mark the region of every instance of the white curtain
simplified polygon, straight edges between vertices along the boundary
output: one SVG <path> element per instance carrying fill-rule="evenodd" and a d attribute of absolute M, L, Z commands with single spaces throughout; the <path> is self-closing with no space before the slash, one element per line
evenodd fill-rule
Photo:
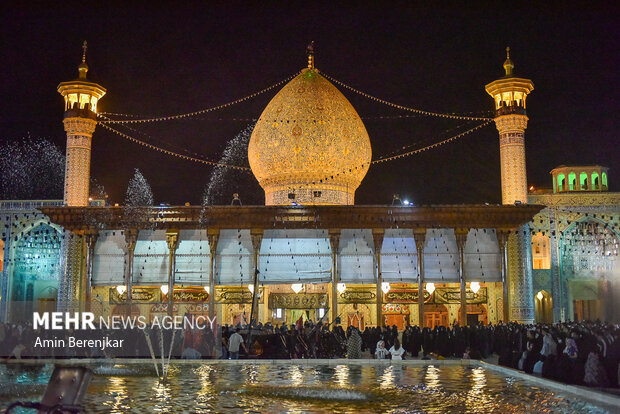
<path fill-rule="evenodd" d="M 467 282 L 501 282 L 500 265 L 501 258 L 497 238 L 494 229 L 471 229 L 468 234 L 466 244 L 464 250 L 464 277 Z"/>
<path fill-rule="evenodd" d="M 210 265 L 210 249 L 206 230 L 181 230 L 179 236 L 180 241 L 176 252 L 175 265 L 175 284 L 194 286 L 205 286 L 209 284 L 209 277 L 211 272 Z"/>
<path fill-rule="evenodd" d="M 384 282 L 398 282 L 413 283 L 417 282 L 418 275 L 417 262 L 417 253 L 412 229 L 386 229 L 384 236 L 381 253 L 381 273 Z"/>
<path fill-rule="evenodd" d="M 331 249 L 327 230 L 301 230 L 265 230 L 262 241 L 259 260 L 260 279 L 261 283 L 268 283 L 272 284 L 289 283 L 331 282 Z"/>
<path fill-rule="evenodd" d="M 459 256 L 454 231 L 453 229 L 427 229 L 426 236 L 426 242 L 424 250 L 424 278 L 426 282 L 448 283 L 459 282 Z"/>
<path fill-rule="evenodd" d="M 236 285 L 247 284 L 253 282 L 254 270 L 252 262 L 253 260 L 253 251 L 250 230 L 230 229 L 220 230 L 215 261 L 215 279 L 217 284 L 224 285 Z"/>
<path fill-rule="evenodd" d="M 126 283 L 124 279 L 125 265 L 125 256 L 126 246 L 125 237 L 121 230 L 111 230 L 109 231 L 103 231 L 99 233 L 98 240 L 95 246 L 93 261 L 93 278 L 92 282 L 93 286 L 121 285 Z"/>
<path fill-rule="evenodd" d="M 162 285 L 168 283 L 168 262 L 169 250 L 167 246 L 166 239 L 165 230 L 142 230 L 138 232 L 138 237 L 134 253 L 134 272 L 133 270 L 134 285 Z"/>
<path fill-rule="evenodd" d="M 374 259 L 374 245 L 371 229 L 342 229 L 340 237 L 340 243 L 339 266 L 340 281 L 344 283 L 376 283 Z"/>

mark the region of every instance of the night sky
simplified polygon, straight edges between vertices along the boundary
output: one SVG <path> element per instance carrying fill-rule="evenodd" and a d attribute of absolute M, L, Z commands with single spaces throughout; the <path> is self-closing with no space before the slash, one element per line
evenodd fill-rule
<path fill-rule="evenodd" d="M 539 187 L 551 187 L 550 169 L 562 164 L 601 164 L 610 168 L 610 191 L 620 191 L 618 129 L 618 71 L 619 7 L 617 2 L 563 2 L 524 6 L 524 2 L 479 3 L 466 9 L 413 6 L 408 3 L 347 4 L 331 5 L 314 2 L 219 2 L 215 3 L 155 2 L 56 2 L 51 6 L 4 6 L 1 19 L 0 140 L 13 140 L 29 134 L 47 138 L 65 150 L 65 136 L 62 123 L 63 100 L 56 90 L 58 83 L 76 78 L 83 40 L 88 40 L 89 79 L 102 84 L 108 91 L 98 111 L 144 115 L 178 114 L 203 109 L 242 97 L 288 77 L 306 65 L 305 46 L 315 40 L 317 69 L 350 85 L 392 102 L 431 111 L 482 114 L 493 107 L 484 85 L 502 76 L 506 45 L 511 47 L 516 75 L 532 79 L 536 88 L 528 98 L 529 125 L 525 135 L 529 184 Z M 498 134 L 493 124 L 452 144 L 398 161 L 373 166 L 355 195 L 357 204 L 386 204 L 395 192 L 419 204 L 496 203 L 501 200 Z M 157 202 L 198 204 L 212 168 L 150 151 L 99 127 L 93 137 L 92 175 L 105 186 L 112 202 L 123 202 L 126 187 L 135 167 L 140 169 L 151 185 Z M 276 90 L 247 102 L 194 119 L 148 125 L 132 135 L 172 150 L 199 154 L 217 161 L 227 141 L 258 117 Z M 368 100 L 339 87 L 363 118 L 373 146 L 373 158 L 434 142 L 475 125 L 461 121 L 419 117 Z M 380 119 L 402 115 L 410 117 Z"/>

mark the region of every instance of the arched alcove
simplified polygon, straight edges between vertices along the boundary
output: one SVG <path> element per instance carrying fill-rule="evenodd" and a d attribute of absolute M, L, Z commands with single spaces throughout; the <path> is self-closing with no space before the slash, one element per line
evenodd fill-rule
<path fill-rule="evenodd" d="M 46 310 L 55 309 L 55 305 L 60 271 L 59 265 L 60 259 L 60 234 L 54 227 L 41 222 L 19 236 L 15 245 L 12 270 L 10 277 L 10 298 L 9 311 L 10 319 L 14 321 L 23 320 L 31 320 L 32 312 Z"/>
<path fill-rule="evenodd" d="M 535 317 L 537 323 L 553 323 L 553 300 L 550 294 L 543 289 L 535 294 Z"/>
<path fill-rule="evenodd" d="M 548 236 L 544 235 L 540 232 L 539 232 L 532 236 L 531 242 L 532 248 L 533 265 L 533 269 L 551 269 L 550 254 L 550 241 Z"/>

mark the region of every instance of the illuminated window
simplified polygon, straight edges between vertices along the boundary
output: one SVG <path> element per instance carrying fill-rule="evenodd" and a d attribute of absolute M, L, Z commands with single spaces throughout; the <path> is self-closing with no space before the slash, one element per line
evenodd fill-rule
<path fill-rule="evenodd" d="M 607 174 L 604 172 L 602 172 L 602 190 L 607 190 Z"/>
<path fill-rule="evenodd" d="M 587 190 L 588 188 L 588 174 L 585 172 L 581 172 L 580 175 L 580 189 L 583 190 Z"/>
<path fill-rule="evenodd" d="M 600 185 L 599 181 L 599 177 L 598 173 L 594 172 L 591 176 L 592 189 L 594 190 L 598 190 L 600 189 L 599 186 Z"/>
<path fill-rule="evenodd" d="M 68 109 L 72 109 L 74 105 L 78 100 L 78 95 L 76 94 L 69 94 L 68 97 L 69 102 L 69 106 Z"/>
<path fill-rule="evenodd" d="M 282 308 L 276 308 L 276 317 L 277 319 L 281 319 L 282 317 Z"/>
<path fill-rule="evenodd" d="M 88 108 L 88 106 L 90 103 L 90 96 L 85 94 L 81 94 L 80 96 L 79 94 L 80 105 L 79 103 L 80 109 L 82 109 Z"/>
<path fill-rule="evenodd" d="M 325 309 L 323 308 L 319 308 L 318 311 L 318 316 L 319 318 L 323 318 L 325 314 Z"/>
<path fill-rule="evenodd" d="M 532 238 L 533 268 L 534 269 L 550 269 L 550 248 L 549 237 L 545 236 L 540 232 L 535 235 Z"/>
<path fill-rule="evenodd" d="M 565 175 L 563 174 L 558 174 L 557 178 L 558 192 L 566 191 L 565 190 Z"/>
<path fill-rule="evenodd" d="M 91 102 L 90 100 L 91 106 L 91 111 L 96 112 L 97 104 L 97 98 L 93 96 L 92 98 L 91 96 Z"/>
<path fill-rule="evenodd" d="M 572 191 L 576 189 L 576 175 L 574 172 L 570 172 L 568 176 L 569 190 Z"/>

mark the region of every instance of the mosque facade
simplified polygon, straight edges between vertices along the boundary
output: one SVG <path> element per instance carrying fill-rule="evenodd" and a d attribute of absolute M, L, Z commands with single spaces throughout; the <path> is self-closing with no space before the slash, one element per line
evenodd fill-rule
<path fill-rule="evenodd" d="M 505 76 L 485 86 L 494 101 L 500 144 L 502 205 L 367 206 L 354 204 L 355 192 L 368 170 L 372 156 L 369 135 L 353 106 L 315 67 L 312 50 L 307 67 L 279 91 L 260 116 L 251 137 L 248 150 L 249 165 L 266 195 L 266 206 L 114 207 L 89 203 L 90 147 L 96 124 L 97 104 L 107 90 L 88 80 L 85 54 L 76 80 L 61 83 L 58 89 L 65 101 L 64 125 L 68 136 L 64 200 L 0 202 L 2 290 L 0 316 L 3 321 L 31 320 L 32 312 L 52 310 L 88 310 L 100 315 L 202 315 L 214 317 L 222 324 L 245 324 L 253 319 L 274 324 L 291 324 L 301 319 L 322 320 L 360 327 L 415 324 L 432 327 L 439 325 L 485 323 L 513 320 L 525 323 L 598 318 L 620 322 L 620 267 L 618 260 L 620 193 L 608 193 L 607 169 L 601 166 L 561 166 L 552 171 L 553 188 L 548 191 L 527 188 L 524 138 L 527 124 L 526 100 L 534 85 L 530 80 L 516 77 L 510 56 L 504 64 Z"/>

